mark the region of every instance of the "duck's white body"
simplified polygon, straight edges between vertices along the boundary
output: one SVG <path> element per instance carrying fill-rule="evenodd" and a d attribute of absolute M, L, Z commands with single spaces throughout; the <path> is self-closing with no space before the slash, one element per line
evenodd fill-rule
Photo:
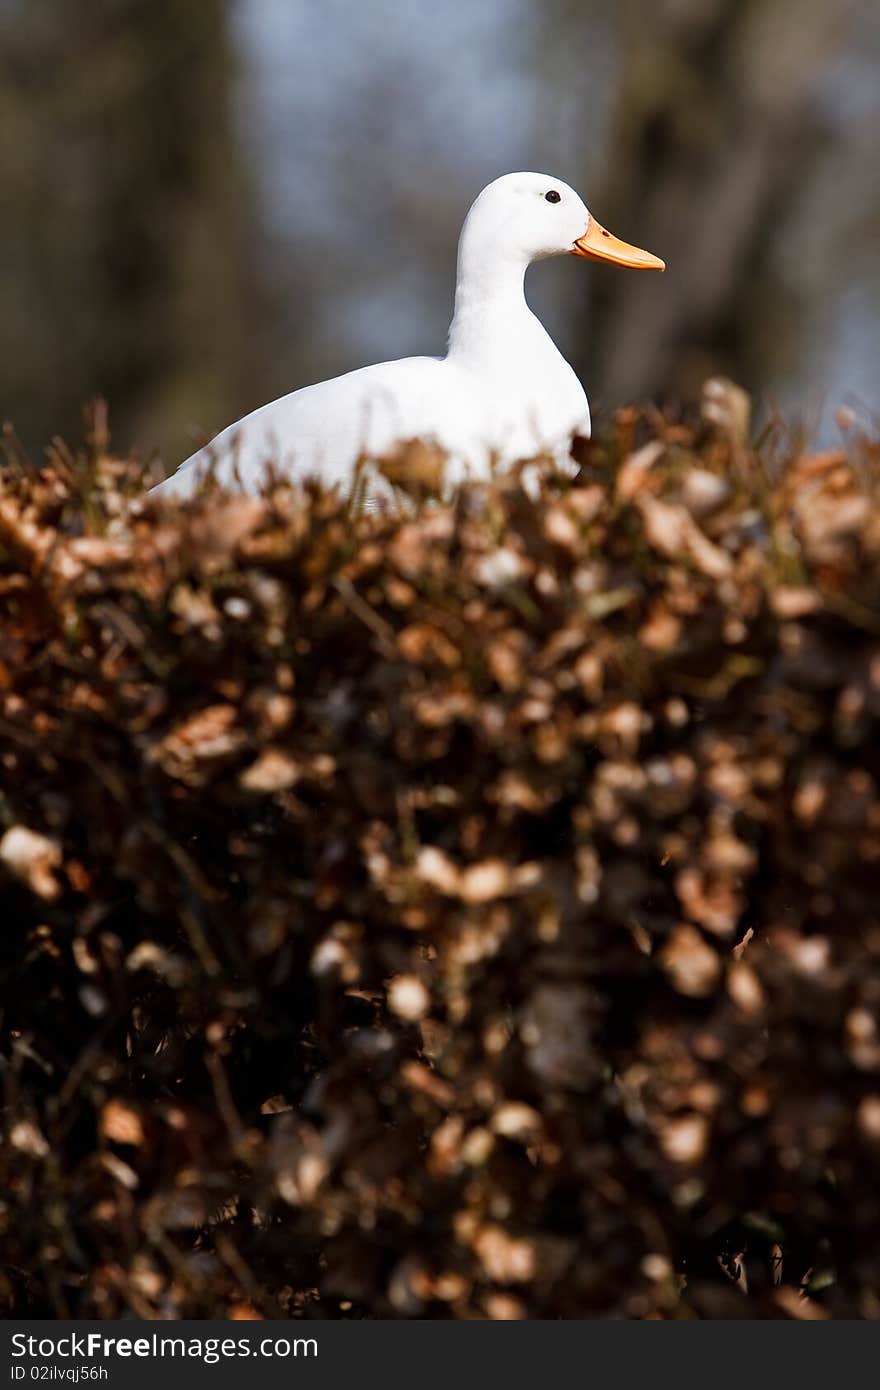
<path fill-rule="evenodd" d="M 617 247 L 662 267 L 662 263 L 613 238 L 594 222 L 578 195 L 563 183 L 542 174 L 505 175 L 483 190 L 468 214 L 460 237 L 454 313 L 445 358 L 415 357 L 374 365 L 296 391 L 252 412 L 191 457 L 154 491 L 188 496 L 212 467 L 219 481 L 256 492 L 270 464 L 297 478 L 315 475 L 328 484 L 351 488 L 359 458 L 384 456 L 402 441 L 417 438 L 440 444 L 448 455 L 446 480 L 451 486 L 466 476 L 486 476 L 494 465 L 544 454 L 564 464 L 574 435 L 590 435 L 590 410 L 582 385 L 524 299 L 524 275 L 531 261 L 568 251 L 641 265 L 611 252 Z M 374 478 L 374 494 L 384 490 Z"/>

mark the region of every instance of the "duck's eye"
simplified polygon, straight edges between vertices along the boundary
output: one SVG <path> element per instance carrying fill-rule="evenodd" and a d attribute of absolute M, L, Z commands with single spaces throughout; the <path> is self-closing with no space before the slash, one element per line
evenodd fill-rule
<path fill-rule="evenodd" d="M 544 194 L 546 201 L 555 204 L 559 203 L 561 200 L 561 195 L 557 190 L 553 189 Z"/>

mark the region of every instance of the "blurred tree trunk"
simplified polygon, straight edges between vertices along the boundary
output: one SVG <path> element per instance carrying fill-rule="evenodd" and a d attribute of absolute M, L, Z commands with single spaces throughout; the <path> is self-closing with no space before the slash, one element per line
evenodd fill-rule
<path fill-rule="evenodd" d="M 827 156 L 827 134 L 818 116 L 817 75 L 828 68 L 847 31 L 852 0 L 625 0 L 615 8 L 620 68 L 604 164 L 589 183 L 586 201 L 611 231 L 664 257 L 669 268 L 663 277 L 596 269 L 592 303 L 577 335 L 581 356 L 573 363 L 600 404 L 641 396 L 692 398 L 707 374 L 722 370 L 754 389 L 766 387 L 792 366 L 798 347 L 800 281 L 781 240 L 791 229 L 792 213 L 819 159 Z M 588 25 L 591 5 L 564 6 L 569 18 Z"/>
<path fill-rule="evenodd" d="M 44 442 L 48 430 L 78 435 L 81 404 L 92 393 L 106 394 L 119 443 L 161 449 L 171 463 L 190 450 L 194 430 L 225 424 L 250 405 L 272 350 L 249 182 L 238 155 L 233 110 L 236 75 L 226 0 L 79 0 L 73 11 L 63 0 L 40 0 L 40 4 L 14 3 L 0 9 L 0 185 L 3 189 L 4 275 L 0 281 L 0 313 L 5 341 L 0 372 L 0 407 L 32 448 Z"/>

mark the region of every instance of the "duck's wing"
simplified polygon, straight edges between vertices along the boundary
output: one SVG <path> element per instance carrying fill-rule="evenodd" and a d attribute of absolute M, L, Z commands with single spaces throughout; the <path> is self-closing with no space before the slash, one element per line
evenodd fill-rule
<path fill-rule="evenodd" d="M 377 364 L 301 389 L 257 409 L 223 431 L 185 462 L 153 491 L 189 497 L 210 471 L 221 484 L 257 492 L 269 466 L 297 480 L 314 475 L 327 485 L 350 485 L 358 459 L 365 454 L 382 455 L 403 439 L 425 436 L 441 439 L 456 393 L 448 378 L 452 370 L 444 359 L 422 357 Z"/>

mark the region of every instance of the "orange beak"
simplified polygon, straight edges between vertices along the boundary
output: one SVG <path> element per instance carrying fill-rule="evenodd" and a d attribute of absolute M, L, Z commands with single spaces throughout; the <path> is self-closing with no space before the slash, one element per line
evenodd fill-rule
<path fill-rule="evenodd" d="M 665 262 L 652 254 L 617 238 L 606 230 L 591 217 L 588 227 L 584 235 L 576 240 L 572 248 L 572 254 L 587 258 L 611 262 L 628 268 L 665 270 Z"/>

